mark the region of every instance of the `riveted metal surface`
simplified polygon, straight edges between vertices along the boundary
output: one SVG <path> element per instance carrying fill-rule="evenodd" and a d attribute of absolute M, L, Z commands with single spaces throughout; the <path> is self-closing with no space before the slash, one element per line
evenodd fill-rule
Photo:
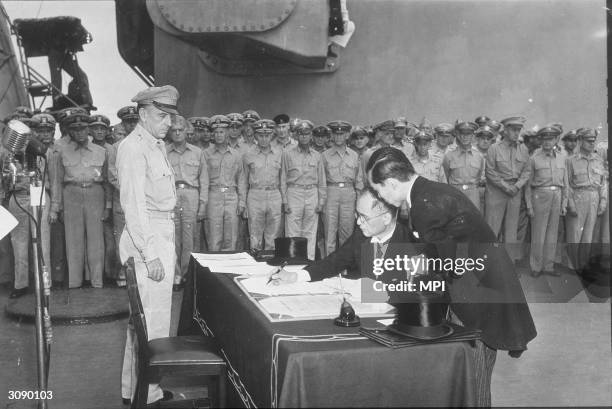
<path fill-rule="evenodd" d="M 244 32 L 249 26 L 251 31 L 266 31 L 274 28 L 288 18 L 297 5 L 297 0 L 253 0 L 246 2 L 242 0 L 186 0 L 182 1 L 170 0 L 148 0 L 147 3 L 155 3 L 155 8 L 163 13 L 162 15 L 176 30 L 193 33 L 210 32 L 219 32 L 240 31 L 240 26 Z M 214 30 L 208 29 L 215 26 Z"/>

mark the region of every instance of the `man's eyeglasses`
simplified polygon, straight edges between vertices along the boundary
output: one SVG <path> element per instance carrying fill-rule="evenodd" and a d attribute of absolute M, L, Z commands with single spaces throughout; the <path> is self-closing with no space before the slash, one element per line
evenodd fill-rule
<path fill-rule="evenodd" d="M 368 222 L 371 220 L 381 216 L 388 213 L 389 212 L 383 212 L 376 215 L 371 216 L 367 216 L 362 214 L 358 212 L 355 212 L 355 217 L 357 221 L 364 222 Z"/>

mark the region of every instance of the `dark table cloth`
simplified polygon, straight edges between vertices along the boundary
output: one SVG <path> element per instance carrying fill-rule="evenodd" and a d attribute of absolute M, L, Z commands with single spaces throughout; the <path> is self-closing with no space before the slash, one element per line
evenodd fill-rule
<path fill-rule="evenodd" d="M 333 325 L 332 319 L 282 322 L 271 322 L 236 285 L 232 274 L 216 274 L 199 265 L 192 257 L 185 289 L 179 325 L 179 335 L 201 333 L 215 337 L 228 364 L 229 406 L 241 405 L 247 407 L 305 407 L 342 406 L 346 407 L 399 406 L 478 406 L 480 401 L 476 393 L 477 378 L 483 374 L 483 344 L 479 341 L 455 342 L 416 346 L 396 349 L 388 348 L 358 334 L 359 327 L 343 328 Z M 361 324 L 365 327 L 377 327 L 376 318 L 362 318 Z"/>

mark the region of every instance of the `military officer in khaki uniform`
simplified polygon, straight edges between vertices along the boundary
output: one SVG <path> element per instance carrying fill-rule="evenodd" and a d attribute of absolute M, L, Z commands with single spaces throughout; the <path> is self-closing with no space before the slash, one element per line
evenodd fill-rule
<path fill-rule="evenodd" d="M 282 152 L 276 148 L 271 148 L 271 141 L 276 125 L 273 120 L 263 119 L 255 122 L 253 126 L 258 145 L 246 153 L 243 158 L 245 174 L 245 179 L 248 184 L 247 205 L 251 250 L 274 250 L 274 239 L 279 236 L 281 224 L 281 208 L 282 203 L 281 191 L 286 188 L 281 186 L 281 170 Z"/>
<path fill-rule="evenodd" d="M 447 181 L 442 162 L 437 159 L 432 158 L 430 152 L 433 139 L 432 135 L 424 131 L 419 131 L 414 135 L 413 140 L 415 150 L 412 155 L 408 158 L 413 166 L 417 174 L 429 180 L 442 183 L 446 183 Z"/>
<path fill-rule="evenodd" d="M 485 199 L 487 212 L 484 217 L 497 237 L 503 232 L 504 243 L 512 243 L 507 249 L 511 258 L 515 260 L 521 259 L 520 248 L 517 243 L 518 220 L 523 187 L 528 180 L 530 171 L 529 162 L 529 155 L 526 147 L 517 141 L 526 119 L 522 117 L 511 117 L 502 120 L 504 139 L 489 148 L 485 172 L 487 181 Z"/>
<path fill-rule="evenodd" d="M 247 110 L 242 113 L 243 121 L 243 130 L 242 134 L 244 142 L 249 148 L 254 148 L 257 144 L 253 127 L 255 122 L 261 119 L 259 114 L 254 110 Z"/>
<path fill-rule="evenodd" d="M 17 219 L 18 223 L 9 236 L 12 245 L 14 266 L 10 266 L 14 272 L 14 287 L 8 298 L 17 298 L 28 292 L 31 249 L 31 237 L 34 226 L 27 213 L 20 209 L 19 205 L 29 211 L 31 202 L 32 201 L 40 205 L 41 195 L 31 196 L 30 185 L 41 186 L 44 168 L 44 162 L 38 161 L 33 169 L 28 166 L 21 154 L 17 154 L 15 164 L 19 173 L 35 172 L 34 176 L 16 176 L 14 181 L 9 177 L 0 179 L 0 203 L 4 204 L 9 212 Z M 38 237 L 41 243 L 42 255 L 47 265 L 50 261 L 50 227 L 48 219 L 50 200 L 45 189 L 39 222 L 40 228 L 40 233 Z M 20 118 L 8 122 L 24 134 L 30 131 L 24 122 L 26 122 L 34 129 L 37 124 L 36 120 L 30 120 L 26 118 Z M 9 153 L 0 143 L 0 170 L 5 168 L 9 159 Z M 4 250 L 3 257 L 10 259 L 9 252 L 10 247 Z"/>
<path fill-rule="evenodd" d="M 248 152 L 252 146 L 246 143 L 242 138 L 243 130 L 243 123 L 244 119 L 241 113 L 231 113 L 226 115 L 230 122 L 228 141 L 228 146 L 236 151 L 241 155 L 241 159 Z M 236 250 L 240 251 L 247 250 L 251 247 L 249 243 L 249 239 L 248 224 L 246 219 L 248 211 L 238 217 L 238 238 Z"/>
<path fill-rule="evenodd" d="M 89 142 L 89 114 L 77 113 L 68 115 L 64 122 L 68 129 L 72 140 L 59 148 L 54 157 L 56 174 L 52 181 L 52 202 L 50 214 L 50 221 L 56 223 L 59 211 L 63 211 L 65 230 L 69 277 L 69 288 L 77 288 L 83 285 L 83 273 L 87 269 L 90 273 L 92 287 L 99 288 L 103 287 L 104 247 L 103 222 L 110 217 L 111 201 L 107 180 L 107 149 Z"/>
<path fill-rule="evenodd" d="M 328 149 L 328 144 L 331 134 L 331 130 L 326 126 L 318 126 L 313 129 L 312 134 L 311 148 L 321 154 Z M 318 252 L 319 258 L 323 258 L 326 253 L 325 234 L 325 229 L 323 219 L 323 212 L 318 214 L 317 229 L 317 235 L 316 239 L 317 243 L 316 248 Z"/>
<path fill-rule="evenodd" d="M 352 128 L 349 144 L 350 148 L 356 152 L 361 164 L 361 158 L 364 153 L 368 148 L 368 144 L 369 140 L 368 137 L 368 133 L 366 129 L 360 126 L 356 126 Z"/>
<path fill-rule="evenodd" d="M 110 215 L 105 220 L 103 224 L 104 240 L 104 278 L 115 280 L 119 279 L 118 274 L 121 266 L 117 257 L 117 250 L 115 241 L 114 230 L 112 215 L 112 210 Z M 110 119 L 103 115 L 97 114 L 91 115 L 89 128 L 92 139 L 92 143 L 102 147 L 107 151 L 107 157 L 110 161 L 110 154 L 113 149 L 111 145 L 106 142 L 109 128 L 110 128 Z M 105 207 L 112 209 L 113 198 L 113 190 L 112 186 L 107 186 L 108 192 L 108 202 Z"/>
<path fill-rule="evenodd" d="M 233 251 L 237 249 L 238 233 L 238 219 L 243 213 L 245 209 L 246 193 L 246 184 L 244 180 L 244 174 L 241 154 L 228 146 L 228 136 L 230 121 L 225 115 L 216 115 L 210 118 L 210 123 L 213 130 L 215 145 L 204 151 L 205 159 L 208 166 L 209 182 L 209 199 L 205 221 L 208 246 L 210 251 L 228 250 Z"/>
<path fill-rule="evenodd" d="M 597 130 L 590 128 L 580 128 L 577 132 L 580 143 L 580 150 L 574 155 L 570 156 L 567 160 L 567 164 L 569 187 L 569 195 L 568 210 L 566 218 L 566 225 L 568 252 L 575 269 L 580 270 L 586 267 L 590 253 L 594 227 L 597 217 L 601 215 L 606 211 L 608 199 L 608 188 L 605 173 L 604 160 L 594 152 L 597 135 Z"/>
<path fill-rule="evenodd" d="M 442 165 L 449 184 L 453 186 L 464 193 L 481 212 L 480 199 L 478 186 L 483 177 L 485 170 L 485 160 L 478 150 L 473 147 L 472 144 L 474 133 L 478 128 L 477 124 L 473 122 L 457 121 L 454 131 L 457 143 L 457 148 L 446 153 L 443 159 Z"/>
<path fill-rule="evenodd" d="M 131 105 L 123 107 L 118 110 L 117 115 L 121 122 L 113 126 L 113 142 L 115 143 L 121 140 L 126 136 L 132 132 L 138 122 L 139 116 L 138 118 L 137 108 Z"/>
<path fill-rule="evenodd" d="M 313 260 L 315 256 L 317 214 L 323 210 L 326 199 L 326 183 L 325 172 L 321 155 L 310 147 L 312 132 L 312 126 L 298 126 L 298 146 L 284 151 L 282 158 L 281 186 L 286 186 L 286 190 L 280 192 L 283 198 L 284 208 L 286 215 L 285 228 L 287 237 L 305 237 L 308 241 L 308 258 Z"/>
<path fill-rule="evenodd" d="M 486 156 L 489 149 L 495 137 L 495 133 L 490 126 L 485 124 L 476 130 L 475 134 L 476 138 L 476 148 L 481 154 L 485 160 L 485 169 L 486 167 Z M 480 201 L 480 207 L 482 214 L 486 213 L 485 203 L 485 199 L 486 181 L 485 173 L 484 171 L 482 177 L 478 184 L 478 188 Z"/>
<path fill-rule="evenodd" d="M 375 142 L 372 147 L 368 149 L 362 154 L 361 161 L 361 171 L 365 176 L 365 171 L 367 163 L 373 152 L 382 147 L 390 146 L 394 143 L 395 125 L 392 120 L 387 120 L 377 124 L 373 127 L 374 137 Z M 365 179 L 363 183 L 367 182 Z"/>
<path fill-rule="evenodd" d="M 568 158 L 579 152 L 577 141 L 578 137 L 576 130 L 570 130 L 562 137 L 563 147 L 562 154 L 567 158 Z"/>
<path fill-rule="evenodd" d="M 148 340 L 169 336 L 172 301 L 172 287 L 175 263 L 174 225 L 173 220 L 176 201 L 175 181 L 172 168 L 167 158 L 166 148 L 162 140 L 166 135 L 171 124 L 171 115 L 177 115 L 176 105 L 179 95 L 177 89 L 168 85 L 161 87 L 152 87 L 140 92 L 131 100 L 138 104 L 139 122 L 133 131 L 118 146 L 116 165 L 120 190 L 121 205 L 124 210 L 126 224 L 120 240 L 121 262 L 125 262 L 133 256 L 137 281 L 147 326 Z M 132 325 L 128 323 L 127 335 L 122 374 L 122 398 L 132 399 L 136 389 L 136 337 Z M 147 404 L 164 398 L 164 393 L 158 384 L 149 384 Z"/>
<path fill-rule="evenodd" d="M 333 121 L 326 125 L 331 130 L 333 146 L 322 153 L 322 158 L 326 176 L 327 192 L 325 206 L 323 212 L 323 219 L 325 231 L 326 255 L 331 254 L 348 239 L 353 232 L 355 223 L 354 216 L 355 211 L 356 191 L 363 190 L 363 175 L 360 168 L 358 155 L 346 145 L 352 128 L 350 123 L 343 121 Z M 305 120 L 298 127 L 309 125 Z"/>
<path fill-rule="evenodd" d="M 191 253 L 194 251 L 196 230 L 196 222 L 205 219 L 208 199 L 209 182 L 208 169 L 202 150 L 186 141 L 186 129 L 187 121 L 181 116 L 176 115 L 173 120 L 170 130 L 172 143 L 166 146 L 168 159 L 174 172 L 177 200 L 175 211 L 175 243 L 177 259 L 174 275 L 174 287 L 177 291 L 182 285 L 189 263 Z"/>
<path fill-rule="evenodd" d="M 407 120 L 403 117 L 399 117 L 393 121 L 394 123 L 394 131 L 393 136 L 394 140 L 390 145 L 402 151 L 407 156 L 405 157 L 410 157 L 414 151 L 414 145 L 405 141 L 407 133 L 408 125 Z"/>
<path fill-rule="evenodd" d="M 327 142 L 329 140 L 331 133 L 330 129 L 326 126 L 318 126 L 313 129 L 312 134 L 312 138 L 311 147 L 316 151 L 320 153 L 328 149 Z"/>
<path fill-rule="evenodd" d="M 560 275 L 554 269 L 554 259 L 557 245 L 559 217 L 565 215 L 567 204 L 567 171 L 564 157 L 553 150 L 554 144 L 561 131 L 553 126 L 547 126 L 540 129 L 537 133 L 542 142 L 542 147 L 529 158 L 530 178 L 525 187 L 525 196 L 527 212 L 531 220 L 531 233 L 530 260 L 531 274 L 536 277 L 543 273 L 547 274 Z"/>
<path fill-rule="evenodd" d="M 285 114 L 278 114 L 274 119 L 275 125 L 276 123 L 275 138 L 272 142 L 272 146 L 279 149 L 284 150 L 291 149 L 298 144 L 294 138 L 290 137 L 290 132 L 289 117 Z"/>

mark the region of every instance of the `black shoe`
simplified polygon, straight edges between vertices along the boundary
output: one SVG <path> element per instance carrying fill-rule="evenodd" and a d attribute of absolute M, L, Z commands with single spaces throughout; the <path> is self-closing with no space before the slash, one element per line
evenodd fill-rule
<path fill-rule="evenodd" d="M 163 397 L 158 401 L 163 402 L 174 400 L 173 399 L 174 397 L 172 392 L 167 390 L 163 390 Z"/>
<path fill-rule="evenodd" d="M 89 288 L 93 288 L 90 280 L 84 280 L 82 285 L 81 288 L 85 289 Z"/>
<path fill-rule="evenodd" d="M 122 404 L 125 405 L 131 405 L 131 400 L 127 398 L 122 398 Z"/>
<path fill-rule="evenodd" d="M 532 269 L 531 274 L 531 276 L 535 278 L 538 278 L 542 273 L 542 271 L 533 271 Z"/>
<path fill-rule="evenodd" d="M 28 287 L 24 287 L 26 288 L 19 289 L 15 289 L 10 293 L 9 298 L 11 299 L 15 299 L 27 294 L 28 290 Z"/>

